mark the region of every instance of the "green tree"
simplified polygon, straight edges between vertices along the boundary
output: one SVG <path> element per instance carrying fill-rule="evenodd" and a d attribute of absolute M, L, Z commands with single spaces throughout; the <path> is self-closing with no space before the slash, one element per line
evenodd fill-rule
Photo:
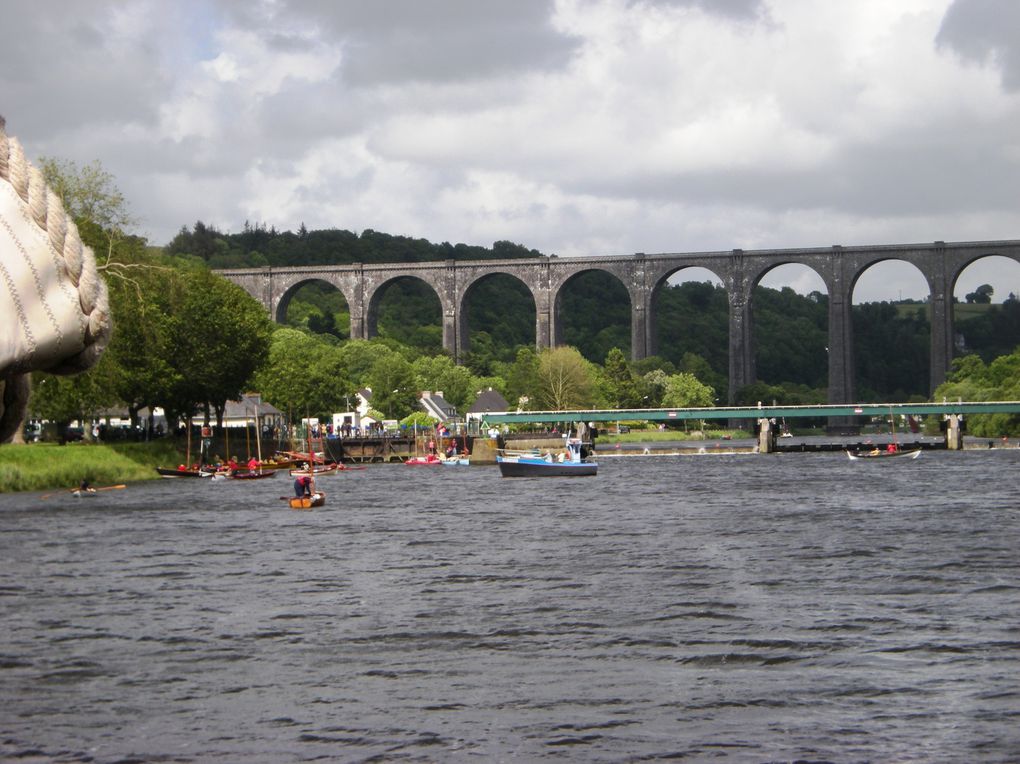
<path fill-rule="evenodd" d="M 305 333 L 289 328 L 277 328 L 272 335 L 267 363 L 255 374 L 254 384 L 264 399 L 281 410 L 299 418 L 311 413 L 306 386 L 308 379 L 307 369 L 315 363 L 322 345 Z"/>
<path fill-rule="evenodd" d="M 360 387 L 366 387 L 370 385 L 369 379 L 372 367 L 380 358 L 399 354 L 381 341 L 375 339 L 371 340 L 356 339 L 344 342 L 338 351 L 340 359 L 352 381 Z"/>
<path fill-rule="evenodd" d="M 1020 395 L 1020 346 L 1010 354 L 1000 357 L 986 365 L 976 354 L 955 359 L 945 382 L 937 388 L 934 395 L 934 399 L 958 399 L 974 401 L 1017 400 Z M 982 414 L 971 416 L 967 422 L 968 432 L 980 437 L 1020 436 L 1020 414 Z"/>
<path fill-rule="evenodd" d="M 38 164 L 48 185 L 61 199 L 65 210 L 73 219 L 90 221 L 106 230 L 121 233 L 134 222 L 128 210 L 126 199 L 116 186 L 115 178 L 96 160 L 89 164 L 79 166 L 75 161 L 43 157 Z"/>
<path fill-rule="evenodd" d="M 577 349 L 567 346 L 543 350 L 538 359 L 538 404 L 541 409 L 560 410 L 583 408 L 592 405 L 594 388 L 593 377 L 588 364 Z"/>
<path fill-rule="evenodd" d="M 642 378 L 642 385 L 648 400 L 648 407 L 653 408 L 659 408 L 663 407 L 662 399 L 666 389 L 666 384 L 670 374 L 660 368 L 645 373 Z"/>
<path fill-rule="evenodd" d="M 677 371 L 692 374 L 701 382 L 718 392 L 726 389 L 727 381 L 726 377 L 715 372 L 706 359 L 694 353 L 688 352 L 683 354 L 677 367 Z"/>
<path fill-rule="evenodd" d="M 448 356 L 443 355 L 434 357 L 421 356 L 412 363 L 418 390 L 441 391 L 445 400 L 462 412 L 472 402 L 476 385 L 469 369 L 458 365 Z"/>
<path fill-rule="evenodd" d="M 72 376 L 61 376 L 38 372 L 33 374 L 33 390 L 30 402 L 30 411 L 33 417 L 56 422 L 63 443 L 63 434 L 73 420 L 81 421 L 85 440 L 92 440 L 91 421 L 99 417 L 101 410 L 115 405 L 117 399 L 113 389 L 112 378 L 115 364 L 104 355 L 91 370 Z"/>
<path fill-rule="evenodd" d="M 311 416 L 325 419 L 334 412 L 348 409 L 348 403 L 354 396 L 356 389 L 349 377 L 339 351 L 328 342 L 318 337 L 291 328 L 279 328 L 273 334 L 270 345 L 268 362 L 256 373 L 254 381 L 264 399 L 296 418 Z"/>
<path fill-rule="evenodd" d="M 612 348 L 607 355 L 604 366 L 604 374 L 608 384 L 607 394 L 608 398 L 607 403 L 610 408 L 624 408 L 629 409 L 640 408 L 646 403 L 637 378 L 622 350 L 618 348 Z"/>
<path fill-rule="evenodd" d="M 172 357 L 178 372 L 188 382 L 177 389 L 190 391 L 196 406 L 208 403 L 216 410 L 217 424 L 221 423 L 226 401 L 239 399 L 255 372 L 268 358 L 272 326 L 262 307 L 241 288 L 202 268 L 185 274 L 184 298 L 173 316 L 171 330 L 174 353 Z"/>
<path fill-rule="evenodd" d="M 684 372 L 667 377 L 662 400 L 662 406 L 667 408 L 714 407 L 715 391 L 709 386 L 702 383 L 692 374 Z"/>
<path fill-rule="evenodd" d="M 418 395 L 419 391 L 412 365 L 398 354 L 394 354 L 380 357 L 373 365 L 369 373 L 369 380 L 372 393 L 372 405 L 392 419 L 401 419 L 418 408 Z"/>
<path fill-rule="evenodd" d="M 537 397 L 540 382 L 539 375 L 539 356 L 535 349 L 529 345 L 518 349 L 514 362 L 503 369 L 503 375 L 506 382 L 506 397 L 512 408 L 520 403 L 522 398 L 528 399 L 525 403 L 524 409 L 535 408 L 526 404 Z"/>
<path fill-rule="evenodd" d="M 986 284 L 982 284 L 975 289 L 975 291 L 966 295 L 965 299 L 968 304 L 990 304 L 994 293 L 993 286 Z"/>

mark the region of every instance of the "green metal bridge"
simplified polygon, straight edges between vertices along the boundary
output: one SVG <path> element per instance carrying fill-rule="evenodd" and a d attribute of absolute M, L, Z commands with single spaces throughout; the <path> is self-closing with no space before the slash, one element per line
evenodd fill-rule
<path fill-rule="evenodd" d="M 482 420 L 489 425 L 521 423 L 555 423 L 571 421 L 597 422 L 618 421 L 656 421 L 768 419 L 871 417 L 895 415 L 934 415 L 962 417 L 977 414 L 1004 413 L 1020 413 L 1020 401 L 995 401 L 991 402 L 890 403 L 833 404 L 824 405 L 687 408 L 531 411 L 488 413 L 482 415 Z"/>

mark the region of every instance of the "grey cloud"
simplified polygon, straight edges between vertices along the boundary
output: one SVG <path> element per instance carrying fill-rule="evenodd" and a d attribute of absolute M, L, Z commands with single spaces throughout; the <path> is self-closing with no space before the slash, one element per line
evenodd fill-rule
<path fill-rule="evenodd" d="M 945 15 L 936 38 L 937 45 L 953 50 L 966 60 L 982 64 L 990 61 L 1001 69 L 1003 86 L 1010 91 L 1020 90 L 1020 4 L 1013 0 L 954 0 Z"/>
<path fill-rule="evenodd" d="M 74 4 L 75 13 L 41 12 L 35 3 L 17 1 L 4 4 L 3 32 L 0 36 L 0 87 L 11 133 L 20 136 L 27 147 L 30 141 L 46 147 L 46 154 L 65 156 L 47 145 L 64 132 L 76 129 L 102 129 L 103 125 L 126 122 L 145 125 L 154 123 L 161 93 L 171 87 L 168 78 L 161 69 L 156 52 L 143 41 L 120 41 L 116 47 L 105 45 L 108 38 L 103 26 L 107 5 L 85 2 Z"/>
<path fill-rule="evenodd" d="M 346 54 L 343 69 L 344 82 L 360 87 L 396 82 L 417 81 L 426 82 L 471 81 L 490 76 L 559 68 L 566 64 L 579 44 L 574 38 L 561 34 L 551 26 L 552 0 L 516 0 L 512 4 L 493 0 L 440 0 L 434 3 L 417 0 L 390 0 L 384 3 L 322 3 L 315 0 L 288 0 L 280 5 L 277 18 L 300 19 L 318 30 L 323 41 L 340 43 Z M 259 28 L 272 23 L 232 4 L 227 7 L 242 24 Z M 272 39 L 269 44 L 292 44 L 286 37 Z"/>
<path fill-rule="evenodd" d="M 1020 195 L 1020 177 L 1013 163 L 1002 157 L 1001 136 L 975 131 L 967 140 L 961 140 L 959 134 L 907 133 L 887 137 L 882 143 L 852 144 L 845 146 L 823 166 L 805 169 L 761 168 L 715 168 L 704 171 L 622 176 L 604 180 L 593 176 L 576 177 L 562 185 L 571 192 L 620 199 L 640 199 L 688 205 L 746 206 L 776 214 L 790 211 L 835 210 L 848 214 L 878 218 L 941 215 L 948 217 L 975 212 L 1012 212 Z"/>
<path fill-rule="evenodd" d="M 756 19 L 768 15 L 764 0 L 632 0 L 631 5 L 646 5 L 694 8 L 698 8 L 706 13 L 736 19 Z"/>

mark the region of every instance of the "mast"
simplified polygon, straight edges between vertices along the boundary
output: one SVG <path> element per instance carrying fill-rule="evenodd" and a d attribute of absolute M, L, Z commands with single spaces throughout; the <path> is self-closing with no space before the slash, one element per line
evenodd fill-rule
<path fill-rule="evenodd" d="M 306 417 L 306 433 L 309 456 L 309 470 L 310 492 L 313 496 L 315 492 L 315 462 L 312 447 L 310 420 Z"/>
<path fill-rule="evenodd" d="M 257 447 L 257 453 L 256 457 L 259 462 L 259 472 L 262 473 L 261 461 L 262 463 L 261 456 L 260 429 L 257 410 L 257 404 L 255 404 L 255 428 Z"/>

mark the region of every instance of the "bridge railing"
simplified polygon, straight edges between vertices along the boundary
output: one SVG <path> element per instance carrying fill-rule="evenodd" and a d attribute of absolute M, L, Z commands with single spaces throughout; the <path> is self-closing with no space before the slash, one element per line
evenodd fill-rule
<path fill-rule="evenodd" d="M 994 413 L 1020 413 L 1020 401 L 969 402 L 939 403 L 873 403 L 790 406 L 632 409 L 535 411 L 486 413 L 482 418 L 485 426 L 502 424 L 533 423 L 630 421 L 668 421 L 738 419 L 750 420 L 780 418 L 861 417 L 887 416 L 891 414 L 921 416 L 926 415 L 959 416 Z"/>

